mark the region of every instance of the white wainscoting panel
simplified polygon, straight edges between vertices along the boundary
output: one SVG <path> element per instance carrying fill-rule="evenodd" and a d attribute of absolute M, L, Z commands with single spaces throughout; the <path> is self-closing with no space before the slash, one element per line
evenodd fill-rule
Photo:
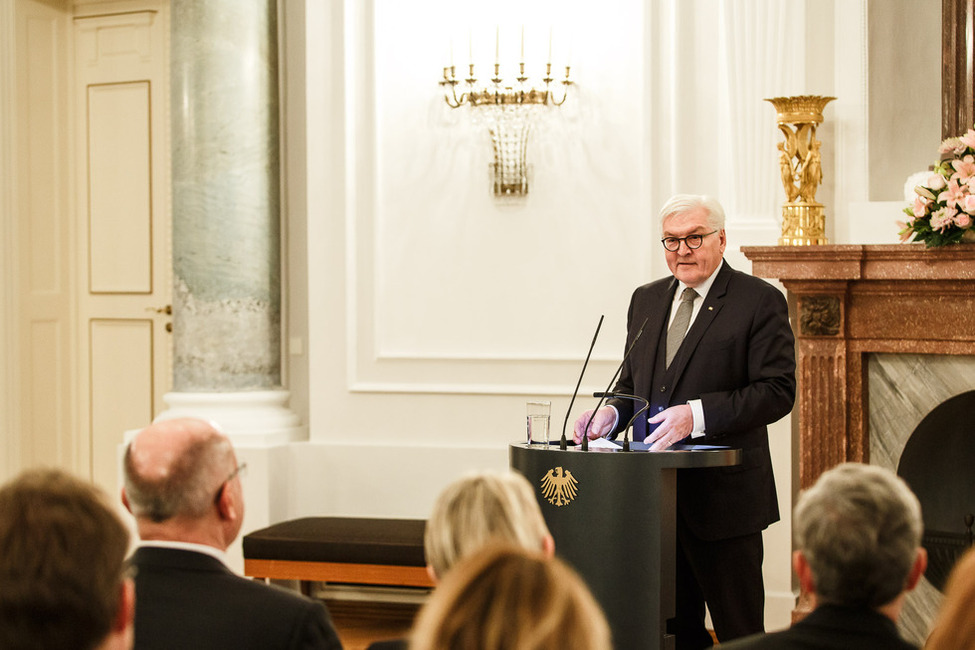
<path fill-rule="evenodd" d="M 88 87 L 87 122 L 89 201 L 88 210 L 90 276 L 89 291 L 96 293 L 124 292 L 131 293 L 148 293 L 152 291 L 152 246 L 150 81 L 136 81 L 125 83 L 93 84 Z"/>
<path fill-rule="evenodd" d="M 20 350 L 21 465 L 43 464 L 75 469 L 84 468 L 84 450 L 77 444 L 71 374 L 74 370 L 72 349 L 70 273 L 73 250 L 70 245 L 72 226 L 68 197 L 68 141 L 69 107 L 66 90 L 69 37 L 66 14 L 55 3 L 28 1 L 16 3 L 17 110 L 16 151 L 18 166 L 16 193 L 17 211 L 19 308 L 17 312 Z"/>
<path fill-rule="evenodd" d="M 117 447 L 124 431 L 149 423 L 153 417 L 153 320 L 93 319 L 89 321 L 90 343 L 88 353 L 91 360 L 90 375 L 90 417 L 92 474 L 107 484 L 109 477 L 117 476 Z"/>

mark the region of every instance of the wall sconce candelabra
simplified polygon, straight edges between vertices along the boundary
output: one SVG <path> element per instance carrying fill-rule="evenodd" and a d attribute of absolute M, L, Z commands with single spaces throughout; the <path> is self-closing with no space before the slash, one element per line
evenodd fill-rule
<path fill-rule="evenodd" d="M 478 113 L 479 120 L 484 122 L 489 126 L 494 152 L 494 161 L 491 166 L 493 174 L 493 191 L 496 196 L 517 196 L 527 194 L 529 166 L 526 161 L 528 139 L 533 121 L 541 107 L 562 105 L 567 100 L 569 87 L 573 82 L 570 78 L 570 65 L 565 65 L 565 78 L 557 80 L 552 76 L 551 49 L 551 35 L 549 42 L 549 60 L 546 64 L 540 87 L 528 84 L 524 51 L 524 29 L 521 31 L 521 56 L 518 65 L 518 74 L 512 82 L 501 77 L 499 30 L 496 36 L 495 61 L 490 82 L 479 86 L 472 57 L 466 79 L 457 78 L 454 62 L 443 68 L 443 76 L 438 84 L 443 88 L 445 104 L 455 109 L 466 105 Z M 556 92 L 560 85 L 561 93 Z"/>

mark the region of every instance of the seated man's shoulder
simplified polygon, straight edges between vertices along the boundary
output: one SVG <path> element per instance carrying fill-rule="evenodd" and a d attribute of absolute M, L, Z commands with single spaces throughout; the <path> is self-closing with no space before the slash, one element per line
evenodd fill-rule
<path fill-rule="evenodd" d="M 323 607 L 321 602 L 280 586 L 259 581 L 233 574 L 225 578 L 223 588 L 237 593 L 240 598 L 250 600 L 256 603 L 284 608 L 305 609 Z"/>
<path fill-rule="evenodd" d="M 227 572 L 211 576 L 176 594 L 154 593 L 136 606 L 136 647 L 141 649 L 182 647 L 241 648 L 267 649 L 298 647 L 340 649 L 342 645 L 324 603 L 277 586 L 265 584 Z"/>

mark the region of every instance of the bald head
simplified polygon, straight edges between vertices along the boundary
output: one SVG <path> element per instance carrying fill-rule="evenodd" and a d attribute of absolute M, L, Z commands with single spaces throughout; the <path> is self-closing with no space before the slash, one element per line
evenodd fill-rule
<path fill-rule="evenodd" d="M 231 442 L 211 424 L 200 419 L 180 418 L 154 423 L 139 432 L 127 447 L 124 460 L 125 495 L 128 506 L 136 517 L 158 523 L 174 519 L 199 519 L 205 517 L 211 510 L 223 484 L 237 466 Z"/>

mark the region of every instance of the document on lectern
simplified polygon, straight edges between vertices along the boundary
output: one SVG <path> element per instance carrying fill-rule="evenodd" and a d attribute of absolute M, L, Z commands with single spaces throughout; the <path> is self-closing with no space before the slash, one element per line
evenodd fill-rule
<path fill-rule="evenodd" d="M 601 438 L 591 439 L 588 445 L 590 449 L 620 449 L 623 444 L 613 441 L 600 437 Z"/>
<path fill-rule="evenodd" d="M 670 452 L 681 451 L 691 451 L 722 450 L 730 448 L 726 446 L 709 445 L 686 443 L 678 443 L 665 450 L 657 450 Z M 589 441 L 589 449 L 622 450 L 622 442 L 611 440 L 604 438 L 598 438 Z M 651 445 L 641 441 L 633 441 L 629 443 L 631 451 L 649 451 Z"/>

